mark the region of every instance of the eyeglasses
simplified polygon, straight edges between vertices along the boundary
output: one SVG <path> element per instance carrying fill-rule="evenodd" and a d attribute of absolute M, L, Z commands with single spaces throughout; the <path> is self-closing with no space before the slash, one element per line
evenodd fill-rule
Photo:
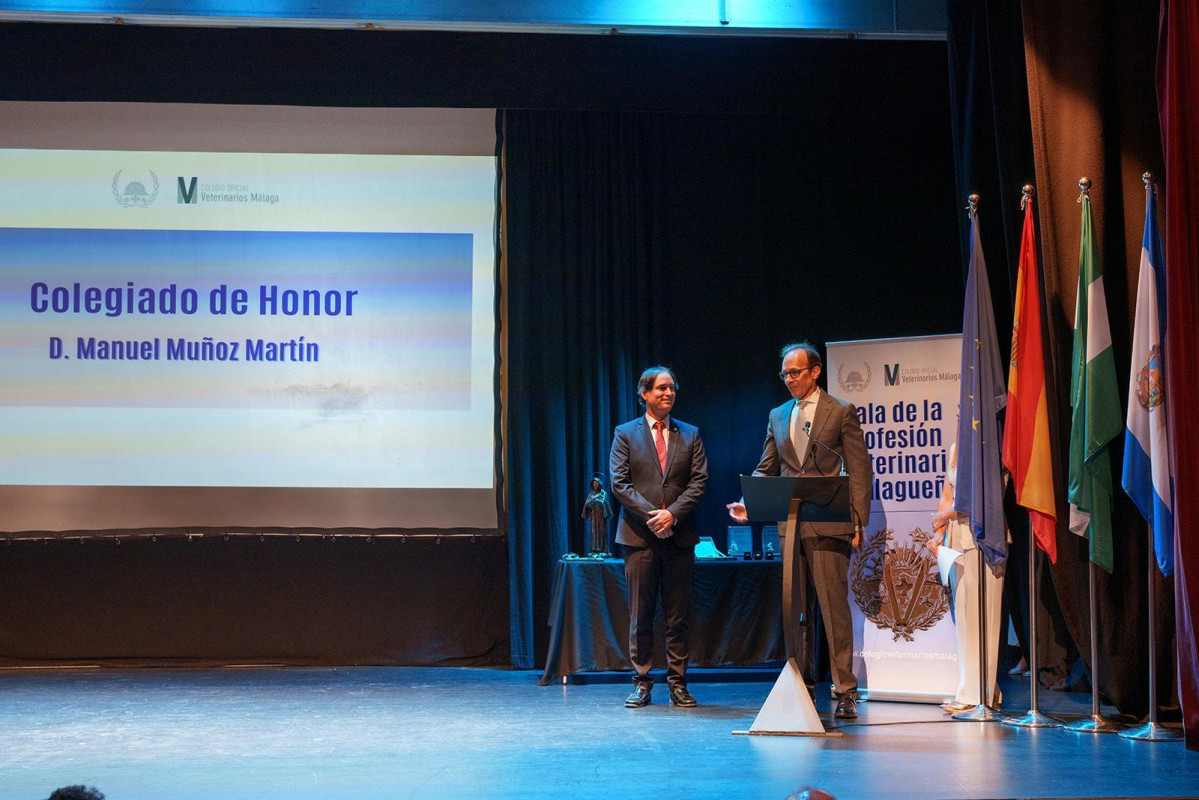
<path fill-rule="evenodd" d="M 815 365 L 807 366 L 807 367 L 788 370 L 778 373 L 779 378 L 784 381 L 788 379 L 798 379 L 805 371 L 813 369 Z"/>

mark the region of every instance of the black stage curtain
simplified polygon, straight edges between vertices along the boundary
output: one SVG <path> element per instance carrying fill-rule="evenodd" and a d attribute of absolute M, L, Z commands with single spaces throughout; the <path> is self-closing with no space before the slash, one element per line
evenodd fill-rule
<path fill-rule="evenodd" d="M 651 363 L 672 366 L 680 383 L 677 417 L 701 427 L 712 477 L 698 511 L 701 532 L 725 545 L 726 505 L 740 495 L 738 476 L 757 464 L 768 409 L 787 398 L 776 376 L 779 346 L 804 337 L 815 342 L 960 331 L 963 282 L 958 255 L 946 83 L 909 88 L 909 107 L 843 105 L 834 97 L 806 114 L 759 115 L 512 111 L 500 114 L 506 164 L 508 343 L 508 452 L 512 646 L 514 665 L 532 667 L 546 654 L 548 605 L 554 568 L 563 553 L 582 546 L 581 510 L 589 477 L 596 468 L 606 470 L 612 427 L 638 414 L 634 380 Z"/>
<path fill-rule="evenodd" d="M 400 539 L 180 538 L 101 539 L 11 543 L 3 547 L 0 563 L 0 605 L 5 611 L 0 630 L 0 666 L 100 665 L 109 666 L 216 666 L 230 664 L 326 665 L 331 664 L 492 666 L 508 663 L 506 614 L 501 602 L 507 581 L 502 537 Z"/>
<path fill-rule="evenodd" d="M 1066 478 L 1070 420 L 1069 390 L 1081 214 L 1077 180 L 1089 176 L 1122 402 L 1127 402 L 1129 353 L 1144 207 L 1143 170 L 1162 174 L 1153 85 L 1157 6 L 1149 2 L 1024 3 L 1023 19 L 1006 4 L 980 0 L 950 2 L 950 53 L 960 193 L 983 186 L 984 242 L 992 266 L 1001 252 L 1006 270 L 991 269 L 994 297 L 1001 341 L 1010 327 L 1018 254 L 1020 186 L 1025 182 L 1036 185 L 1049 347 L 1051 424 L 1057 448 L 1058 530 L 1059 562 L 1051 568 L 1052 582 L 1041 576 L 1043 635 L 1039 644 L 1046 684 L 1060 683 L 1075 650 L 1090 664 L 1087 542 L 1067 530 Z M 1122 712 L 1138 715 L 1148 712 L 1147 546 L 1144 522 L 1119 486 L 1123 438 L 1113 441 L 1115 574 L 1099 572 L 1100 688 Z M 1158 575 L 1158 703 L 1176 714 L 1173 599 L 1169 583 Z M 1016 513 L 1014 555 L 1027 553 L 1027 522 L 1024 512 Z M 1007 584 L 1027 582 L 1027 560 L 1013 560 Z M 1002 201 L 998 213 L 987 215 L 987 196 L 993 194 Z M 991 231 L 991 220 L 1002 221 L 1003 231 Z"/>
<path fill-rule="evenodd" d="M 270 28 L 181 28 L 128 25 L 19 23 L 0 22 L 0 100 L 267 104 L 316 106 L 589 109 L 758 113 L 780 109 L 800 110 L 836 99 L 847 107 L 900 108 L 904 99 L 916 100 L 925 86 L 943 87 L 943 43 L 798 39 L 781 37 L 597 36 L 571 34 L 334 30 Z"/>
<path fill-rule="evenodd" d="M 949 2 L 949 73 L 958 197 L 963 210 L 970 193 L 980 194 L 979 210 L 983 247 L 987 260 L 1001 354 L 1008 360 L 1023 216 L 1020 201 L 1023 184 L 1036 184 L 1020 13 L 1014 13 L 1011 4 L 989 0 Z M 1038 607 L 1031 610 L 1028 580 L 1028 512 L 1014 502 L 1014 493 L 1010 492 L 1005 505 L 1012 538 L 1004 588 L 1005 602 L 1025 658 L 1029 649 L 1029 616 L 1038 613 L 1038 652 L 1042 683 L 1053 688 L 1067 688 L 1078 653 L 1059 605 L 1046 556 L 1037 554 Z M 1068 376 L 1063 390 L 1054 379 L 1063 368 L 1068 371 L 1069 359 L 1062 365 L 1049 362 L 1048 391 L 1051 399 L 1069 390 Z M 969 223 L 964 211 L 960 218 L 963 271 L 969 258 Z M 1062 430 L 1055 403 L 1050 399 L 1050 430 Z M 1064 467 L 1059 463 L 1054 485 L 1064 487 L 1066 477 Z M 1034 194 L 1034 213 L 1040 197 Z"/>
<path fill-rule="evenodd" d="M 1162 156 L 1154 87 L 1158 8 L 1156 0 L 1077 0 L 1071 3 L 1023 2 L 1024 43 L 1041 223 L 1043 266 L 1049 305 L 1049 342 L 1061 387 L 1069 387 L 1080 234 L 1079 178 L 1090 177 L 1096 240 L 1102 265 L 1121 407 L 1127 408 L 1131 340 L 1145 206 L 1142 172 L 1162 173 Z M 1145 523 L 1119 484 L 1123 458 L 1123 434 L 1112 441 L 1114 573 L 1097 570 L 1099 664 L 1091 664 L 1087 541 L 1068 531 L 1065 497 L 1059 507 L 1059 562 L 1053 569 L 1054 580 L 1069 629 L 1101 690 L 1122 712 L 1140 716 L 1148 711 L 1148 549 Z M 1171 584 L 1155 571 L 1159 703 L 1177 709 L 1173 601 Z M 1071 417 L 1067 391 L 1057 393 L 1058 420 Z M 1062 460 L 1068 452 L 1069 424 L 1056 430 Z"/>
<path fill-rule="evenodd" d="M 577 534 L 586 477 L 606 464 L 611 427 L 635 413 L 632 378 L 648 362 L 668 362 L 680 371 L 680 418 L 702 425 L 712 459 L 713 481 L 700 513 L 702 527 L 723 545 L 723 505 L 738 493 L 736 476 L 756 463 L 767 409 L 786 397 L 776 379 L 778 346 L 797 337 L 826 340 L 958 331 L 960 324 L 960 272 L 943 43 L 732 37 L 674 37 L 142 27 L 138 26 L 0 23 L 0 99 L 360 106 L 439 106 L 559 110 L 509 113 L 508 446 L 513 663 L 533 668 L 545 651 L 551 567 Z M 298 591 L 338 607 L 363 562 L 326 573 L 324 553 L 283 539 Z M 224 569 L 236 560 L 237 545 L 217 541 L 202 546 L 230 549 L 188 580 L 225 587 L 219 595 L 235 605 L 256 602 L 254 576 Z M 480 580 L 468 548 L 421 576 L 462 590 L 495 589 L 493 580 Z M 175 550 L 160 547 L 122 578 L 137 586 L 174 569 Z M 494 623 L 496 619 L 461 619 L 449 607 L 424 609 L 439 631 Z M 327 628 L 324 664 L 366 659 Z M 300 606 L 256 622 L 263 636 L 305 621 Z M 88 603 L 88 589 L 70 582 L 56 587 L 76 604 Z M 222 649 L 201 636 L 192 649 L 199 658 Z M 95 567 L 119 570 L 120 555 L 104 555 Z"/>

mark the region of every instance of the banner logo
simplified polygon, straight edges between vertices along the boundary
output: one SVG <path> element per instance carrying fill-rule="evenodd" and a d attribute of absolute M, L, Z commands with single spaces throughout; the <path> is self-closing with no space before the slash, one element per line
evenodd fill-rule
<path fill-rule="evenodd" d="M 897 385 L 899 378 L 899 363 L 891 365 L 884 364 L 884 375 L 885 385 L 892 386 Z"/>
<path fill-rule="evenodd" d="M 949 610 L 948 594 L 939 582 L 936 558 L 925 545 L 932 535 L 918 528 L 911 532 L 910 542 L 896 546 L 892 529 L 881 529 L 874 533 L 853 556 L 850 568 L 850 582 L 855 602 L 867 619 L 879 627 L 892 632 L 892 641 L 915 641 L 916 632 L 931 629 Z"/>
<path fill-rule="evenodd" d="M 870 384 L 872 377 L 872 371 L 870 365 L 865 362 L 859 362 L 866 373 L 864 378 L 861 371 L 855 369 L 847 371 L 845 364 L 838 365 L 837 380 L 842 391 L 848 393 L 864 391 Z"/>
<path fill-rule="evenodd" d="M 1161 349 L 1159 345 L 1155 345 L 1150 351 L 1147 361 L 1138 372 L 1136 394 L 1137 400 L 1144 410 L 1150 411 L 1162 404 L 1164 397 L 1164 390 L 1163 373 L 1161 359 Z"/>
<path fill-rule="evenodd" d="M 148 171 L 152 182 L 152 191 L 148 191 L 144 183 L 138 180 L 131 180 L 121 188 L 120 179 L 123 171 L 119 171 L 112 176 L 111 189 L 114 198 L 119 205 L 126 208 L 134 207 L 143 208 L 150 206 L 155 202 L 159 192 L 159 179 L 153 171 Z"/>
<path fill-rule="evenodd" d="M 197 189 L 198 178 L 193 175 L 190 179 L 190 183 L 185 183 L 185 178 L 181 176 L 177 176 L 177 203 L 182 204 L 195 204 L 198 202 Z"/>

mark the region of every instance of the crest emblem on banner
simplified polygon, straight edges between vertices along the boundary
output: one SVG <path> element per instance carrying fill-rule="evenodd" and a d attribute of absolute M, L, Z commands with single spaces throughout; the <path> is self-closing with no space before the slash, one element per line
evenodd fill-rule
<path fill-rule="evenodd" d="M 144 182 L 137 180 L 131 180 L 121 187 L 120 180 L 123 171 L 119 170 L 114 175 L 111 182 L 111 191 L 117 203 L 125 208 L 136 207 L 145 208 L 154 203 L 159 193 L 159 179 L 153 171 L 149 171 L 152 187 L 149 191 Z"/>
<path fill-rule="evenodd" d="M 1137 381 L 1136 396 L 1139 403 L 1147 412 L 1161 405 L 1164 398 L 1164 387 L 1160 345 L 1155 345 L 1150 351 L 1147 361 L 1138 372 Z"/>
<path fill-rule="evenodd" d="M 850 568 L 851 587 L 858 607 L 867 618 L 880 628 L 890 630 L 894 640 L 913 641 L 917 631 L 929 630 L 948 612 L 949 604 L 947 593 L 939 582 L 936 559 L 925 545 L 932 535 L 918 528 L 911 532 L 911 540 L 902 544 L 896 543 L 892 529 L 883 529 L 874 533 L 854 555 Z"/>
<path fill-rule="evenodd" d="M 842 391 L 848 393 L 864 391 L 869 386 L 872 376 L 871 366 L 865 362 L 860 362 L 863 372 L 857 369 L 849 369 L 843 364 L 838 366 L 837 373 L 837 381 Z"/>

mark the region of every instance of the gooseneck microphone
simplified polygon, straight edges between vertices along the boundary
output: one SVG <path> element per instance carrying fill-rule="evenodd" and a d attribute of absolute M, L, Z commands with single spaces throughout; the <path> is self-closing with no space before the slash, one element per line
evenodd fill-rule
<path fill-rule="evenodd" d="M 838 458 L 841 465 L 839 476 L 844 477 L 849 476 L 846 469 L 844 456 L 818 439 L 812 436 L 810 432 L 811 426 L 811 420 L 805 422 L 803 430 L 811 442 L 818 445 Z"/>
<path fill-rule="evenodd" d="M 841 466 L 839 477 L 848 477 L 848 473 L 846 469 L 844 456 L 821 441 L 810 435 L 811 421 L 806 421 L 804 427 L 804 431 L 808 436 L 809 440 L 823 448 L 837 457 L 840 461 Z M 860 531 L 863 527 L 856 508 L 851 505 L 851 515 L 855 529 Z"/>

